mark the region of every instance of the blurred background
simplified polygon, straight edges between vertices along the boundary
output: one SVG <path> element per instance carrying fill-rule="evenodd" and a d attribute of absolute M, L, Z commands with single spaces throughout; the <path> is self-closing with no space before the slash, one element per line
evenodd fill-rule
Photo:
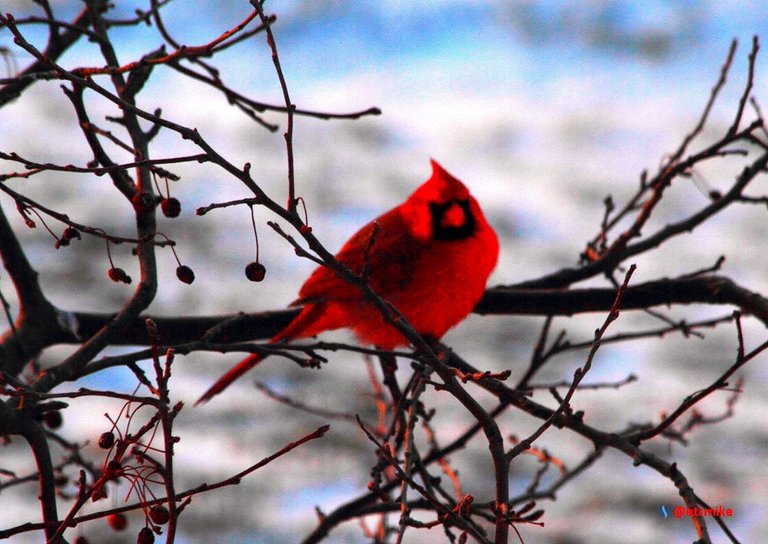
<path fill-rule="evenodd" d="M 383 115 L 354 121 L 296 118 L 294 141 L 298 193 L 306 200 L 312 231 L 334 251 L 361 225 L 399 202 L 428 177 L 432 157 L 471 187 L 502 239 L 502 254 L 490 285 L 517 283 L 576 263 L 586 241 L 598 231 L 606 195 L 620 203 L 634 192 L 643 169 L 652 173 L 697 123 L 733 38 L 741 43 L 728 82 L 698 147 L 722 135 L 732 120 L 743 85 L 752 36 L 766 31 L 768 15 L 759 2 L 655 1 L 434 1 L 273 0 L 265 8 L 279 17 L 273 28 L 292 101 L 304 109 L 342 113 L 380 107 Z M 368 375 L 361 356 L 335 353 L 322 371 L 307 371 L 281 360 L 271 360 L 208 406 L 194 409 L 190 405 L 237 356 L 194 355 L 176 360 L 174 393 L 188 405 L 178 418 L 178 486 L 183 488 L 228 477 L 327 421 L 327 417 L 298 412 L 265 397 L 252 387 L 254 379 L 309 405 L 376 419 Z M 289 303 L 314 265 L 294 257 L 293 250 L 266 225 L 269 214 L 256 210 L 265 282 L 249 283 L 241 272 L 256 252 L 247 208 L 227 208 L 196 218 L 195 207 L 248 196 L 246 189 L 214 167 L 192 163 L 168 168 L 182 177 L 170 187 L 184 209 L 179 219 L 161 219 L 161 230 L 176 241 L 180 259 L 196 271 L 192 287 L 176 281 L 172 253 L 160 250 L 161 289 L 150 311 L 156 315 L 213 314 L 281 308 Z M 332 419 L 330 436 L 290 454 L 233 487 L 196 497 L 181 520 L 181 543 L 225 542 L 266 543 L 296 542 L 314 526 L 316 505 L 326 512 L 363 492 L 375 458 L 355 422 Z M 521 526 L 525 543 L 690 542 L 693 538 L 690 520 L 663 519 L 657 508 L 682 503 L 670 481 L 610 451 L 589 471 L 564 488 L 553 502 L 543 501 L 545 527 Z M 721 374 L 735 359 L 735 330 L 730 324 L 699 339 L 664 338 L 602 348 L 588 381 L 619 380 L 634 372 L 640 381 L 616 390 L 578 393 L 574 405 L 587 413 L 591 424 L 611 431 L 654 420 Z M 768 532 L 766 455 L 768 414 L 764 393 L 768 380 L 762 359 L 744 369 L 745 390 L 732 419 L 694 432 L 688 447 L 659 440 L 648 449 L 679 466 L 701 498 L 735 510 L 729 525 L 744 542 L 759 542 Z M 255 180 L 279 201 L 285 200 L 286 170 L 283 115 L 264 114 L 282 129 L 272 134 L 233 108 L 212 89 L 186 81 L 167 68 L 158 68 L 138 101 L 148 111 L 161 106 L 165 118 L 192 127 L 234 164 L 252 163 Z M 709 267 L 724 253 L 728 258 L 722 272 L 752 290 L 766 292 L 768 273 L 764 254 L 768 227 L 765 211 L 754 206 L 733 209 L 695 232 L 637 260 L 635 283 Z M 114 311 L 130 297 L 132 288 L 109 282 L 103 241 L 87 239 L 57 251 L 44 229 L 26 230 L 9 197 L 0 195 L 51 300 L 65 310 Z M 0 148 L 40 162 L 84 164 L 92 158 L 57 82 L 42 82 L 0 111 Z M 130 237 L 132 209 L 118 198 L 106 177 L 44 174 L 8 185 L 80 222 Z M 525 371 L 542 317 L 472 317 L 449 334 L 445 341 L 481 369 Z M 163 8 L 167 28 L 181 44 L 205 44 L 246 17 L 249 3 L 178 0 Z M 246 95 L 278 106 L 283 100 L 265 40 L 262 35 L 216 57 L 224 82 Z M 699 182 L 672 188 L 651 229 L 686 216 L 707 203 L 708 189 L 726 189 L 745 163 L 729 158 L 701 168 Z M 74 401 L 70 404 L 62 432 L 75 441 L 91 440 L 90 451 L 97 461 L 102 453 L 92 445 L 121 406 Z M 492 474 L 486 448 L 481 441 L 452 459 L 466 491 L 484 502 Z M 122 63 L 134 60 L 162 44 L 154 29 L 141 26 L 114 31 Z M 26 491 L 10 490 L 0 498 L 0 527 L 38 518 L 32 485 Z M 572 467 L 592 446 L 574 434 L 552 429 L 537 443 Z M 472 421 L 459 409 L 432 392 L 428 401 L 441 410 L 435 424 L 446 443 Z M 553 330 L 567 329 L 571 341 L 587 340 L 604 315 L 556 319 Z M 583 352 L 558 357 L 536 381 L 566 380 L 583 361 Z M 75 385 L 132 390 L 133 376 L 116 369 Z M 197 149 L 164 131 L 155 142 L 154 157 L 194 154 Z M 93 45 L 83 42 L 60 59 L 66 67 L 104 64 Z M 11 53 L 0 60 L 2 75 L 30 61 L 0 28 L 0 46 Z M 135 533 L 117 534 L 96 522 L 79 529 L 94 542 L 133 542 Z M 22 443 L 4 448 L 2 465 L 23 474 L 32 470 Z M 523 492 L 538 464 L 525 456 L 513 464 L 513 492 Z M 692 307 L 664 311 L 677 320 L 729 314 L 731 309 Z M 503 418 L 504 430 L 524 437 L 538 422 L 512 412 Z M 364 542 L 361 529 L 353 522 L 334 531 L 327 542 Z M 118 114 L 106 101 L 92 99 L 92 121 L 119 134 L 103 117 Z M 616 331 L 660 325 L 648 316 L 627 314 L 615 326 Z M 113 259 L 135 278 L 139 275 L 128 246 L 113 246 Z M 40 13 L 27 1 L 6 0 L 2 9 L 19 17 Z M 406 532 L 406 542 L 441 542 L 445 537 L 437 530 Z M 726 394 L 718 394 L 700 405 L 706 416 L 724 413 Z M 754 94 L 766 99 L 766 58 L 760 55 Z M 746 328 L 748 348 L 765 340 L 765 328 L 750 322 Z M 21 27 L 33 44 L 45 47 L 44 26 Z M 73 17 L 81 3 L 51 2 L 63 20 Z M 52 365 L 72 349 L 65 346 L 47 351 L 40 363 Z M 130 17 L 141 3 L 118 2 L 113 17 Z M 0 273 L 0 290 L 12 300 L 13 286 Z M 119 487 L 108 500 L 120 503 L 128 490 Z M 40 542 L 41 535 L 26 535 L 13 542 Z M 710 522 L 715 541 L 725 538 Z M 3 162 L 3 173 L 21 168 Z M 343 331 L 327 339 L 350 339 Z"/>

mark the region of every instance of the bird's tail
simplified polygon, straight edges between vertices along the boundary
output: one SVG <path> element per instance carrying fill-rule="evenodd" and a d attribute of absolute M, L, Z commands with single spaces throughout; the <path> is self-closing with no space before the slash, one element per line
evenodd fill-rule
<path fill-rule="evenodd" d="M 271 339 L 270 343 L 286 341 L 315 335 L 322 331 L 340 327 L 342 324 L 337 324 L 331 320 L 326 312 L 326 305 L 321 303 L 306 305 L 297 317 Z M 205 392 L 195 404 L 197 406 L 206 402 L 221 392 L 241 376 L 265 359 L 268 354 L 262 355 L 254 353 L 237 364 L 220 378 Z"/>
<path fill-rule="evenodd" d="M 195 407 L 208 401 L 213 397 L 221 392 L 233 382 L 248 371 L 254 367 L 264 359 L 261 355 L 254 353 L 237 364 L 215 382 L 196 402 Z"/>

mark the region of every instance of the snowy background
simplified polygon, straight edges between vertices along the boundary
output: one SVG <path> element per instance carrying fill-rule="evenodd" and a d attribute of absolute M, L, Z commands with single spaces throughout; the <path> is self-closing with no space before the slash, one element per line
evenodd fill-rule
<path fill-rule="evenodd" d="M 617 202 L 634 192 L 642 169 L 652 171 L 696 123 L 733 38 L 741 42 L 730 80 L 704 138 L 719 136 L 730 123 L 744 77 L 751 37 L 768 29 L 768 13 L 756 2 L 603 1 L 545 2 L 274 0 L 266 8 L 279 16 L 274 31 L 293 102 L 302 108 L 343 113 L 379 106 L 384 114 L 355 121 L 324 121 L 297 116 L 295 138 L 298 191 L 306 200 L 313 232 L 333 250 L 362 224 L 403 199 L 428 176 L 431 156 L 470 186 L 503 240 L 500 261 L 490 285 L 516 283 L 572 264 L 600 223 L 603 198 L 610 193 Z M 183 177 L 171 190 L 182 201 L 183 217 L 161 222 L 164 233 L 179 241 L 179 255 L 198 275 L 193 287 L 180 284 L 172 274 L 176 264 L 169 252 L 160 252 L 161 290 L 151 312 L 162 315 L 226 313 L 279 308 L 290 302 L 313 264 L 294 259 L 292 250 L 266 226 L 267 213 L 257 214 L 266 281 L 253 285 L 241 275 L 254 250 L 247 211 L 235 207 L 195 218 L 192 210 L 212 202 L 248 196 L 245 189 L 211 166 L 191 164 L 171 168 Z M 198 497 L 181 521 L 182 544 L 209 542 L 277 543 L 298 541 L 315 523 L 314 505 L 327 511 L 364 491 L 372 458 L 358 453 L 371 450 L 354 424 L 334 420 L 330 437 L 273 464 L 237 486 Z M 190 408 L 209 382 L 239 357 L 180 357 L 174 377 L 176 395 L 190 407 L 178 418 L 180 487 L 227 477 L 327 421 L 286 409 L 253 390 L 251 375 L 204 409 Z M 597 467 L 566 487 L 555 502 L 544 502 L 546 527 L 522 527 L 525 543 L 638 542 L 691 542 L 690 521 L 661 518 L 657 508 L 681 504 L 671 484 L 646 468 L 635 468 L 625 456 L 608 452 Z M 745 369 L 746 387 L 734 419 L 694 433 L 689 448 L 658 442 L 651 450 L 680 466 L 699 495 L 711 504 L 734 508 L 731 526 L 744 542 L 760 542 L 768 533 L 766 450 L 768 438 L 765 358 Z M 641 382 L 616 391 L 578 394 L 575 404 L 599 427 L 615 431 L 675 408 L 688 393 L 709 383 L 734 360 L 735 342 L 732 326 L 709 334 L 705 340 L 650 340 L 602 350 L 590 380 L 619 380 L 634 372 Z M 259 183 L 280 201 L 284 199 L 286 165 L 281 131 L 272 135 L 238 112 L 213 90 L 180 80 L 170 70 L 159 70 L 139 100 L 146 109 L 163 108 L 164 117 L 199 129 L 204 137 L 235 164 L 252 162 Z M 729 255 L 724 273 L 756 291 L 766 291 L 768 271 L 763 258 L 768 222 L 764 211 L 738 209 L 639 261 L 635 282 L 680 274 L 712 265 L 721 253 Z M 61 307 L 112 312 L 131 295 L 131 289 L 107 281 L 100 242 L 89 239 L 57 253 L 45 232 L 25 230 L 8 197 L 0 201 L 17 226 L 52 301 Z M 0 110 L 0 148 L 35 160 L 83 164 L 91 158 L 72 121 L 71 107 L 55 83 L 41 83 L 15 103 Z M 279 360 L 260 368 L 255 378 L 312 405 L 374 417 L 367 374 L 359 357 L 336 355 L 322 372 L 307 372 Z M 80 221 L 129 235 L 131 208 L 117 201 L 107 178 L 47 175 L 12 185 Z M 524 370 L 541 318 L 472 318 L 448 335 L 447 342 L 482 368 Z M 164 10 L 169 30 L 188 46 L 206 43 L 246 16 L 248 3 L 178 0 Z M 261 37 L 221 55 L 223 81 L 248 95 L 277 105 L 283 101 L 266 45 Z M 94 439 L 109 426 L 100 414 L 119 408 L 73 401 L 63 430 L 79 440 Z M 485 447 L 455 457 L 468 493 L 485 488 L 491 475 Z M 116 34 L 126 63 L 161 44 L 151 28 L 132 28 Z M 571 464 L 591 447 L 573 434 L 552 430 L 539 444 Z M 671 192 L 664 218 L 682 217 L 706 202 L 706 191 L 692 184 Z M 29 518 L 30 495 L 8 492 L 0 496 L 0 527 L 9 527 Z M 555 329 L 568 327 L 574 340 L 587 339 L 603 315 L 556 320 Z M 583 361 L 580 353 L 560 357 L 537 381 L 565 379 Z M 739 167 L 726 162 L 700 172 L 711 188 L 726 188 Z M 83 43 L 60 60 L 64 66 L 102 65 L 93 48 Z M 194 148 L 168 132 L 158 139 L 155 156 L 194 153 Z M 526 457 L 513 466 L 513 491 L 523 489 L 537 465 Z M 503 420 L 505 429 L 524 437 L 537 423 L 513 412 Z M 118 535 L 91 525 L 82 530 L 96 542 L 132 542 L 135 535 Z M 447 441 L 466 416 L 447 407 L 444 420 L 436 422 Z M 3 462 L 21 473 L 32 469 L 16 456 L 27 451 L 19 443 L 3 451 Z M 352 523 L 334 532 L 328 542 L 361 542 L 361 529 Z M 118 371 L 93 378 L 90 387 L 114 387 L 131 377 Z M 765 103 L 767 65 L 764 54 L 758 63 L 755 93 Z M 726 315 L 729 309 L 672 309 L 672 316 Z M 438 532 L 408 531 L 407 542 L 442 542 Z M 112 256 L 136 278 L 128 247 L 116 247 Z M 2 9 L 20 17 L 31 9 L 27 1 L 6 1 Z M 714 416 L 723 410 L 725 395 L 709 398 L 701 409 Z M 752 346 L 765 339 L 762 326 L 746 328 Z M 116 113 L 100 102 L 92 118 L 106 126 L 103 116 Z M 42 28 L 27 27 L 31 40 L 44 47 Z M 616 327 L 629 329 L 643 318 L 627 315 Z M 64 15 L 80 7 L 79 2 L 54 4 Z M 70 348 L 56 348 L 42 359 L 52 363 Z M 0 47 L 13 48 L 8 32 L 0 30 Z M 134 3 L 120 1 L 118 13 L 129 16 Z M 0 287 L 9 299 L 13 288 L 0 273 Z M 284 125 L 283 116 L 267 113 L 267 120 Z M 13 539 L 20 543 L 41 541 L 37 535 Z M 24 67 L 28 59 L 19 52 L 15 62 Z M 710 522 L 715 541 L 725 538 Z"/>

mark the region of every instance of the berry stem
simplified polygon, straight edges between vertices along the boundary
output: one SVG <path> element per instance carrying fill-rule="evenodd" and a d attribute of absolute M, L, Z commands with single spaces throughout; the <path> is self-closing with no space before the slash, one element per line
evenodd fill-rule
<path fill-rule="evenodd" d="M 248 204 L 250 211 L 251 220 L 255 239 L 256 255 L 255 261 L 258 263 L 259 261 L 259 244 L 257 230 L 255 221 L 255 217 L 253 207 L 254 205 Z"/>

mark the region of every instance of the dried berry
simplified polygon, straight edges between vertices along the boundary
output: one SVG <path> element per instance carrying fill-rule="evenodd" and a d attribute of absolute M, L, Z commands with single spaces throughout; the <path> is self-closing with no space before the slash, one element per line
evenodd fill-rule
<path fill-rule="evenodd" d="M 81 234 L 76 228 L 69 226 L 64 231 L 62 237 L 68 240 L 76 239 L 81 240 Z"/>
<path fill-rule="evenodd" d="M 165 198 L 161 201 L 161 208 L 162 212 L 165 216 L 170 218 L 174 218 L 179 216 L 181 212 L 181 206 L 179 200 L 173 197 Z"/>
<path fill-rule="evenodd" d="M 192 284 L 195 278 L 194 273 L 192 269 L 185 265 L 179 265 L 176 270 L 176 274 L 178 279 L 183 282 L 187 284 Z"/>
<path fill-rule="evenodd" d="M 155 537 L 153 531 L 148 527 L 143 527 L 138 534 L 137 540 L 137 544 L 153 544 L 155 541 Z"/>
<path fill-rule="evenodd" d="M 108 276 L 112 281 L 117 282 L 122 282 L 128 284 L 130 284 L 132 281 L 131 277 L 121 268 L 117 267 L 113 267 L 108 270 Z"/>
<path fill-rule="evenodd" d="M 109 431 L 101 434 L 98 441 L 98 444 L 101 449 L 110 449 L 114 445 L 115 437 L 113 432 Z"/>
<path fill-rule="evenodd" d="M 127 517 L 121 513 L 117 513 L 115 514 L 110 514 L 107 518 L 107 522 L 112 529 L 116 531 L 122 531 L 127 527 L 128 523 Z"/>
<path fill-rule="evenodd" d="M 76 239 L 81 239 L 81 235 L 78 230 L 70 226 L 66 228 L 62 234 L 61 238 L 57 240 L 55 244 L 55 248 L 58 249 L 61 247 L 68 246 L 71 240 Z"/>
<path fill-rule="evenodd" d="M 46 426 L 51 429 L 57 429 L 62 426 L 63 420 L 60 411 L 56 410 L 52 410 L 44 413 L 43 417 L 43 421 Z"/>
<path fill-rule="evenodd" d="M 266 268 L 260 263 L 255 261 L 248 264 L 245 268 L 245 274 L 248 280 L 255 282 L 261 282 L 265 278 Z"/>
<path fill-rule="evenodd" d="M 167 524 L 170 518 L 170 514 L 168 510 L 165 506 L 161 505 L 155 505 L 150 509 L 149 513 L 149 517 L 155 524 L 162 525 Z"/>

